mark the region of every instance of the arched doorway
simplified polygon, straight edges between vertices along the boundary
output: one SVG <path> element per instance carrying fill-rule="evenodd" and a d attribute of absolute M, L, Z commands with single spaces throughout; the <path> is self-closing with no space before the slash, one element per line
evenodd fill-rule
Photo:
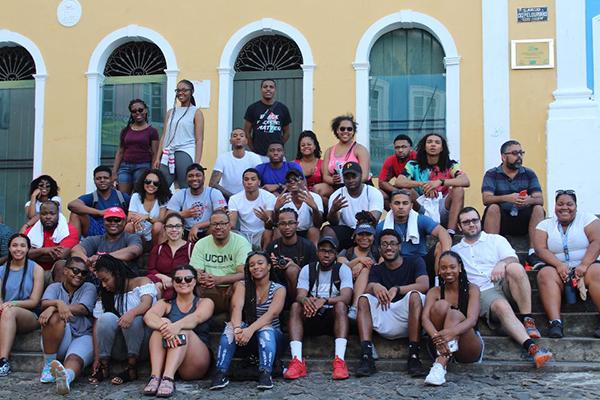
<path fill-rule="evenodd" d="M 303 60 L 302 53 L 294 41 L 282 35 L 264 35 L 252 39 L 241 48 L 234 65 L 235 74 L 233 84 L 233 112 L 232 127 L 244 127 L 244 115 L 247 107 L 260 99 L 260 82 L 266 78 L 275 79 L 277 85 L 276 100 L 286 105 L 289 109 L 292 120 L 290 127 L 290 137 L 285 146 L 287 160 L 293 160 L 296 155 L 298 137 L 302 128 L 303 88 L 303 72 L 302 68 Z"/>
<path fill-rule="evenodd" d="M 127 123 L 130 116 L 128 106 L 130 100 L 138 98 L 143 100 L 149 107 L 148 122 L 162 134 L 163 121 L 166 110 L 167 88 L 167 78 L 164 71 L 167 67 L 164 55 L 156 44 L 144 41 L 132 41 L 123 44 L 116 48 L 109 56 L 104 69 L 104 83 L 102 87 L 101 116 L 100 162 L 104 165 L 112 166 L 115 154 L 119 145 L 120 132 Z"/>
<path fill-rule="evenodd" d="M 438 40 L 428 31 L 416 28 L 408 29 L 401 28 L 393 30 L 379 37 L 372 47 L 369 57 L 369 106 L 370 134 L 369 138 L 372 172 L 378 173 L 386 157 L 392 154 L 390 150 L 394 138 L 399 134 L 406 134 L 416 143 L 426 132 L 436 132 L 446 136 L 446 79 L 444 63 L 444 50 Z"/>
<path fill-rule="evenodd" d="M 29 188 L 33 173 L 34 140 L 35 120 L 35 85 L 34 76 L 36 72 L 35 62 L 31 55 L 23 46 L 7 45 L 0 48 L 0 214 L 4 218 L 4 222 L 16 230 L 25 222 L 24 205 L 28 198 Z"/>

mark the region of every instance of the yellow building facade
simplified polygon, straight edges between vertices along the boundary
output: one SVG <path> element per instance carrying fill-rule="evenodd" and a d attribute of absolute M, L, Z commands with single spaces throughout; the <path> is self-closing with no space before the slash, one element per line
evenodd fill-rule
<path fill-rule="evenodd" d="M 218 153 L 227 150 L 230 129 L 242 123 L 233 119 L 235 63 L 240 51 L 248 42 L 261 36 L 278 35 L 294 41 L 302 55 L 301 76 L 301 120 L 295 121 L 294 130 L 311 129 L 317 133 L 323 149 L 333 144 L 335 139 L 329 128 L 330 120 L 338 114 L 353 113 L 359 122 L 358 141 L 370 146 L 373 109 L 370 55 L 379 38 L 394 30 L 421 29 L 437 41 L 443 50 L 442 64 L 445 87 L 440 90 L 444 95 L 443 124 L 453 158 L 458 159 L 471 180 L 465 203 L 481 207 L 480 185 L 485 170 L 500 163 L 499 145 L 510 138 L 520 141 L 526 151 L 525 165 L 536 170 L 545 191 L 547 187 L 547 136 L 548 110 L 557 86 L 557 67 L 541 69 L 511 69 L 510 41 L 522 39 L 556 39 L 557 19 L 555 1 L 547 1 L 548 20 L 536 22 L 517 22 L 517 8 L 541 6 L 534 0 L 419 0 L 381 1 L 343 0 L 286 2 L 266 0 L 250 2 L 236 0 L 220 1 L 137 2 L 129 0 L 80 0 L 81 17 L 73 27 L 63 26 L 56 17 L 61 1 L 4 0 L 0 17 L 0 46 L 23 46 L 32 56 L 36 65 L 34 118 L 33 175 L 50 174 L 60 183 L 62 200 L 70 200 L 92 189 L 91 171 L 99 163 L 102 102 L 105 63 L 115 49 L 131 41 L 151 42 L 158 46 L 166 59 L 164 109 L 171 108 L 176 81 L 183 78 L 201 82 L 194 95 L 201 98 L 205 122 L 203 164 L 211 169 Z"/>

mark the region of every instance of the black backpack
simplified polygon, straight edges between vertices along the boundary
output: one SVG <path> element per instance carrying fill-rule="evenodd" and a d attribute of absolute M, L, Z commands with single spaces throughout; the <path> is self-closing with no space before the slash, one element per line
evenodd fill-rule
<path fill-rule="evenodd" d="M 332 287 L 335 286 L 339 293 L 341 285 L 340 273 L 341 263 L 335 262 L 332 267 L 331 272 L 331 277 L 329 293 L 329 297 L 331 297 Z M 308 263 L 309 273 L 309 288 L 308 293 L 310 297 L 317 280 L 319 269 L 319 262 Z"/>

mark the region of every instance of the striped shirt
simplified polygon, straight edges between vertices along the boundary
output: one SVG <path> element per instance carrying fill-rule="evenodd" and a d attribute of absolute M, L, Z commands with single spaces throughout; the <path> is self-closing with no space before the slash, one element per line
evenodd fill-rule
<path fill-rule="evenodd" d="M 271 282 L 269 288 L 267 299 L 264 303 L 256 305 L 256 313 L 257 319 L 266 313 L 272 302 L 275 292 L 279 289 L 284 287 L 280 283 Z M 280 324 L 279 317 L 277 316 L 271 321 L 271 326 L 275 329 L 280 329 Z"/>

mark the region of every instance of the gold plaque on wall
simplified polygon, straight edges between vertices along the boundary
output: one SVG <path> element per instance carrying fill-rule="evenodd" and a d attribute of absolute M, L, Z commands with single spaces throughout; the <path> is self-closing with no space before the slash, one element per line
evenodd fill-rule
<path fill-rule="evenodd" d="M 533 39 L 531 40 L 511 40 L 511 65 L 512 69 L 531 69 L 554 68 L 554 39 Z"/>

